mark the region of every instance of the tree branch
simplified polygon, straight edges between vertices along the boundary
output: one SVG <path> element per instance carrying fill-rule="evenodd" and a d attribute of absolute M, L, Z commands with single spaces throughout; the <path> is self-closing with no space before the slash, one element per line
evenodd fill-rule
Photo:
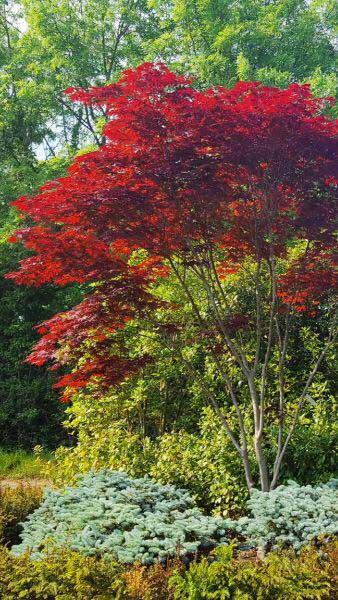
<path fill-rule="evenodd" d="M 316 361 L 314 366 L 308 377 L 298 402 L 293 420 L 284 443 L 280 451 L 276 457 L 274 469 L 273 479 L 271 483 L 271 489 L 274 489 L 278 480 L 282 460 L 294 431 L 298 422 L 299 416 L 306 400 L 306 394 L 318 370 L 320 365 L 328 350 L 334 344 L 338 332 L 335 328 L 335 319 L 330 332 L 328 340 Z"/>

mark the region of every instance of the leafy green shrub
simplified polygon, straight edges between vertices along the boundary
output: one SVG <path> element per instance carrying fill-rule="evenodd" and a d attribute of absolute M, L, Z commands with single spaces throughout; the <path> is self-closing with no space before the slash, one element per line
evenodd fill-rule
<path fill-rule="evenodd" d="M 99 556 L 115 558 L 122 563 L 132 563 L 139 560 L 142 564 L 149 564 L 158 559 L 163 560 L 169 557 L 194 553 L 200 549 L 212 547 L 224 539 L 225 531 L 222 519 L 204 516 L 195 505 L 188 493 L 172 486 L 158 484 L 149 478 L 137 479 L 128 478 L 125 474 L 117 471 L 102 470 L 96 473 L 91 472 L 80 479 L 78 487 L 74 488 L 68 487 L 61 491 L 47 491 L 43 504 L 30 516 L 24 525 L 21 544 L 12 549 L 16 555 L 32 549 L 34 558 L 42 557 L 40 550 L 51 540 L 57 547 L 67 547 L 89 556 Z"/>
<path fill-rule="evenodd" d="M 42 471 L 45 477 L 52 480 L 57 486 L 72 485 L 76 483 L 78 474 L 84 474 L 93 469 L 98 470 L 104 468 L 123 471 L 132 477 L 142 477 L 149 472 L 157 457 L 157 445 L 148 438 L 143 438 L 140 434 L 131 432 L 126 426 L 126 421 L 111 421 L 107 402 L 103 403 L 102 399 L 98 400 L 99 407 L 92 406 L 89 414 L 88 421 L 93 414 L 93 422 L 91 426 L 85 421 L 79 406 L 74 406 L 81 414 L 71 421 L 73 428 L 76 422 L 80 421 L 81 426 L 78 433 L 76 447 L 60 447 L 56 450 L 52 460 L 45 464 Z"/>
<path fill-rule="evenodd" d="M 121 577 L 122 567 L 116 563 L 94 558 L 83 556 L 65 549 L 47 552 L 42 560 L 31 560 L 29 554 L 25 554 L 19 557 L 14 557 L 5 549 L 1 549 L 0 556 L 0 597 L 7 600 L 15 600 L 22 598 L 29 600 L 82 600 L 86 599 L 109 600 L 123 598 L 122 594 L 124 583 Z"/>
<path fill-rule="evenodd" d="M 0 301 L 1 305 L 0 316 L 0 396 L 1 400 L 0 413 L 1 447 L 15 451 L 18 447 L 30 450 L 38 443 L 51 450 L 60 444 L 67 442 L 67 437 L 61 423 L 64 418 L 64 405 L 59 402 L 58 393 L 52 387 L 56 376 L 45 368 L 37 369 L 23 362 L 36 340 L 35 326 L 59 310 L 65 310 L 81 295 L 74 286 L 67 289 L 56 290 L 54 286 L 46 286 L 42 288 L 18 288 L 13 282 L 4 278 L 4 274 L 14 269 L 17 262 L 27 256 L 27 251 L 17 245 L 8 244 L 0 239 Z M 24 177 L 20 184 L 20 193 L 25 194 L 43 183 L 42 172 L 42 163 L 46 169 L 44 175 L 62 173 L 60 169 L 51 169 L 51 161 L 40 161 L 34 174 L 30 171 L 29 181 L 24 181 L 27 174 L 24 166 Z M 16 195 L 4 197 L 4 172 L 2 168 L 1 188 L 0 229 L 3 224 L 3 210 L 8 201 L 14 200 Z M 22 171 L 14 177 L 21 180 L 23 175 Z M 6 232 L 8 238 L 10 230 Z"/>
<path fill-rule="evenodd" d="M 21 484 L 12 488 L 8 487 L 0 488 L 0 540 L 4 543 L 11 545 L 19 542 L 19 535 L 22 529 L 21 522 L 41 504 L 42 494 L 41 487 L 35 485 L 31 486 L 26 484 Z"/>
<path fill-rule="evenodd" d="M 211 409 L 206 409 L 199 424 L 199 431 L 196 435 L 182 431 L 164 435 L 159 441 L 156 459 L 149 473 L 158 481 L 184 487 L 192 494 L 198 505 L 209 511 L 214 510 L 219 514 L 227 516 L 237 516 L 244 513 L 248 494 L 242 466 L 239 458 L 223 428 L 220 428 Z"/>
<path fill-rule="evenodd" d="M 329 423 L 327 416 L 322 417 L 320 422 L 315 424 L 309 422 L 298 427 L 291 438 L 290 443 L 281 472 L 281 477 L 283 482 L 291 479 L 296 481 L 301 485 L 317 485 L 321 482 L 326 481 L 333 476 L 338 476 L 338 458 L 337 451 L 338 423 Z M 333 414 L 337 414 L 337 408 L 331 406 Z"/>
<path fill-rule="evenodd" d="M 269 493 L 254 490 L 247 506 L 252 511 L 252 517 L 244 517 L 236 521 L 227 521 L 228 526 L 233 528 L 255 546 L 264 546 L 275 548 L 279 545 L 290 545 L 296 550 L 313 539 L 323 535 L 330 535 L 338 532 L 338 495 L 334 481 L 327 484 L 315 487 L 309 486 L 300 486 L 294 482 L 279 487 Z"/>
<path fill-rule="evenodd" d="M 336 561 L 338 549 L 338 543 L 333 543 L 319 551 L 312 547 L 304 549 L 298 557 L 293 551 L 274 553 L 269 554 L 265 561 L 256 563 L 242 558 L 233 559 L 233 552 L 231 547 L 221 547 L 214 550 L 215 560 L 211 562 L 209 558 L 204 558 L 199 562 L 193 562 L 185 573 L 175 573 L 170 579 L 169 584 L 175 600 L 220 600 L 228 598 L 235 600 L 302 600 L 308 599 L 319 600 L 335 599 L 338 591 L 336 572 Z"/>

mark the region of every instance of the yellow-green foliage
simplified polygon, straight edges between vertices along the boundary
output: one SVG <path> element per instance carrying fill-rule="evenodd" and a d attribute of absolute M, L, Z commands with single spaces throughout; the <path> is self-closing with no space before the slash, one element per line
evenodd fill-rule
<path fill-rule="evenodd" d="M 42 496 L 42 488 L 36 485 L 28 485 L 23 483 L 12 487 L 8 487 L 0 488 L 0 540 L 4 543 L 8 544 L 17 543 L 19 540 L 18 536 L 21 530 L 20 523 L 25 520 L 27 516 L 39 506 Z"/>
<path fill-rule="evenodd" d="M 43 560 L 31 561 L 27 554 L 20 557 L 13 557 L 5 548 L 0 555 L 0 598 L 8 600 L 23 598 L 30 600 L 91 600 L 168 600 L 174 597 L 168 587 L 169 578 L 174 568 L 183 569 L 174 563 L 163 566 L 157 564 L 148 568 L 137 565 L 126 572 L 119 563 L 83 556 L 77 553 L 65 550 L 61 551 L 54 550 L 49 552 Z"/>
<path fill-rule="evenodd" d="M 119 587 L 123 588 L 123 582 L 120 578 L 121 568 L 115 563 L 111 563 L 86 557 L 79 554 L 66 551 L 59 552 L 55 551 L 45 556 L 44 560 L 31 561 L 28 556 L 14 557 L 5 550 L 1 553 L 0 562 L 0 597 L 9 600 L 16 600 L 20 598 L 31 600 L 53 599 L 62 600 L 87 600 L 91 599 L 104 600 L 110 600 L 123 597 L 118 592 Z"/>
<path fill-rule="evenodd" d="M 188 489 L 198 505 L 209 511 L 215 510 L 217 514 L 236 516 L 243 513 L 248 496 L 241 465 L 238 457 L 231 446 L 224 429 L 219 428 L 212 411 L 207 409 L 204 413 L 199 425 L 200 430 L 197 435 L 181 431 L 163 435 L 158 445 L 157 459 L 151 467 L 150 473 L 156 481 L 163 483 L 173 483 L 178 486 Z"/>
<path fill-rule="evenodd" d="M 338 591 L 337 566 L 338 543 L 331 544 L 320 550 L 310 547 L 304 549 L 299 556 L 292 551 L 269 554 L 265 561 L 256 562 L 242 558 L 232 559 L 232 548 L 222 546 L 214 552 L 215 560 L 211 562 L 207 557 L 198 562 L 194 562 L 184 574 L 174 574 L 170 580 L 170 586 L 173 591 L 175 600 L 221 600 L 229 598 L 236 600 L 328 600 L 337 598 Z"/>
<path fill-rule="evenodd" d="M 192 562 L 188 568 L 178 561 L 172 561 L 165 566 L 157 564 L 148 567 L 137 565 L 127 568 L 118 563 L 84 556 L 68 550 L 50 550 L 43 560 L 31 561 L 28 555 L 13 557 L 5 547 L 0 553 L 0 598 L 4 600 L 17 600 L 21 598 L 29 600 L 224 600 L 335 600 L 338 596 L 338 579 L 337 574 L 338 542 L 333 542 L 318 549 L 311 547 L 303 550 L 300 555 L 295 555 L 292 551 L 269 554 L 264 562 L 241 558 L 233 558 L 231 547 L 223 547 L 216 551 L 213 557 L 204 558 L 198 562 Z"/>

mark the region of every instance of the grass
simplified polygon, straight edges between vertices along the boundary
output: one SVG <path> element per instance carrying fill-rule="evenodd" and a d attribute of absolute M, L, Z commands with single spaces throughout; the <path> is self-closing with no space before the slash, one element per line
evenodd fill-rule
<path fill-rule="evenodd" d="M 42 463 L 48 460 L 53 456 L 45 452 L 39 453 L 38 455 L 21 449 L 13 451 L 9 451 L 0 449 L 0 479 L 22 479 L 43 478 L 43 474 L 41 473 Z"/>

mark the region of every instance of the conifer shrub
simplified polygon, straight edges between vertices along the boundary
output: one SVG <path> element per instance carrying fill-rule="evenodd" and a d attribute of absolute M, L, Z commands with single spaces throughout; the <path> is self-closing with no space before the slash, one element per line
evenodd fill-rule
<path fill-rule="evenodd" d="M 192 562 L 187 570 L 182 573 L 175 572 L 169 580 L 169 587 L 172 591 L 174 600 L 219 600 L 229 598 L 237 600 L 336 600 L 338 592 L 337 561 L 338 542 L 331 542 L 319 550 L 313 546 L 305 547 L 298 555 L 291 549 L 281 552 L 269 554 L 264 561 L 246 560 L 240 557 L 234 558 L 232 546 L 216 548 L 214 552 L 214 560 L 205 557 L 201 560 Z"/>
<path fill-rule="evenodd" d="M 190 555 L 200 550 L 212 548 L 225 540 L 224 521 L 220 518 L 204 516 L 186 491 L 171 486 L 155 483 L 151 478 L 132 479 L 122 472 L 106 470 L 91 472 L 80 478 L 77 487 L 67 487 L 60 491 L 48 490 L 41 506 L 29 516 L 23 528 L 22 543 L 12 548 L 13 553 L 18 556 L 28 550 L 32 552 L 33 558 L 41 558 L 47 545 L 51 543 L 57 547 L 67 547 L 88 556 L 100 556 L 117 560 L 121 563 L 133 563 L 150 564 L 158 560 L 163 561 L 170 557 Z"/>
<path fill-rule="evenodd" d="M 294 482 L 290 482 L 286 485 L 282 485 L 270 492 L 262 492 L 254 489 L 248 503 L 248 507 L 253 515 L 240 518 L 238 521 L 227 521 L 228 527 L 232 528 L 254 546 L 259 546 L 269 548 L 276 548 L 280 546 L 292 546 L 296 551 L 312 540 L 322 536 L 331 536 L 338 533 L 338 499 L 337 480 L 332 480 L 328 483 L 314 487 L 309 485 L 301 486 Z"/>

